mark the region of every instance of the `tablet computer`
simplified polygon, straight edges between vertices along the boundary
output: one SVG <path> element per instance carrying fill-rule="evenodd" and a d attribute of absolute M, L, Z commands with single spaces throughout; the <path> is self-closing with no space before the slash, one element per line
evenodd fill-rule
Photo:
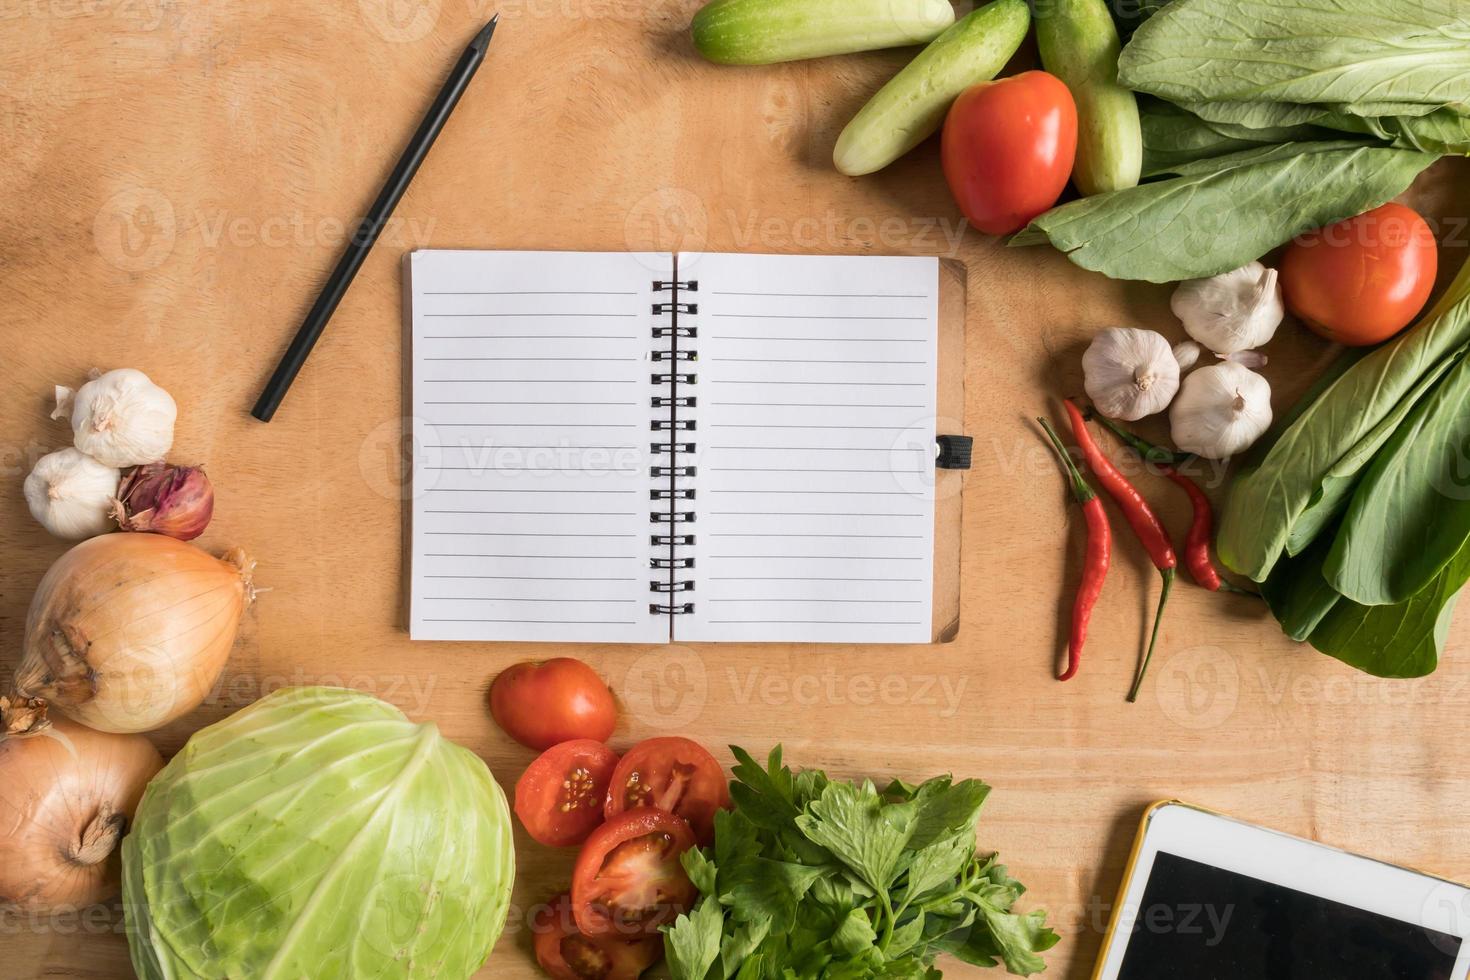
<path fill-rule="evenodd" d="M 1461 885 L 1248 824 L 1180 802 L 1154 805 L 1145 816 L 1094 977 L 1098 980 L 1465 980 L 1470 967 L 1470 891 Z"/>

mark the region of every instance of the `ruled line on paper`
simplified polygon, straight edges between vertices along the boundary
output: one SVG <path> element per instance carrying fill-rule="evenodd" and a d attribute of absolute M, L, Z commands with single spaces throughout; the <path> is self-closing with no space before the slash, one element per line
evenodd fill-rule
<path fill-rule="evenodd" d="M 938 263 L 931 259 L 815 256 L 701 255 L 697 267 L 702 284 L 701 313 L 714 327 L 699 338 L 699 380 L 714 396 L 699 403 L 699 427 L 715 434 L 699 448 L 716 454 L 699 468 L 700 519 L 695 612 L 676 623 L 676 639 L 802 640 L 859 642 L 927 642 L 932 601 L 933 533 L 932 485 L 926 485 L 928 445 L 888 445 L 888 439 L 923 431 L 936 413 Z M 860 586 L 882 591 L 884 603 L 863 614 Z"/>
<path fill-rule="evenodd" d="M 648 358 L 656 341 L 640 328 L 654 301 L 652 279 L 673 277 L 673 256 L 651 254 L 426 251 L 411 254 L 412 414 L 432 434 L 416 442 L 412 540 L 412 633 L 416 638 L 653 643 L 668 640 L 668 619 L 646 613 L 651 543 L 648 511 L 633 501 L 649 497 L 649 444 L 608 444 L 650 426 Z"/>

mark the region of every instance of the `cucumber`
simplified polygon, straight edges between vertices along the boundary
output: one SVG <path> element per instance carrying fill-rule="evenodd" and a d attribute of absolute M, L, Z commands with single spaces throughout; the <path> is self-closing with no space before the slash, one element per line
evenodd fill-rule
<path fill-rule="evenodd" d="M 1135 94 L 1116 81 L 1121 41 L 1106 0 L 1044 0 L 1036 9 L 1037 40 L 1043 66 L 1067 85 L 1077 103 L 1079 127 L 1077 153 L 1072 180 L 1082 194 L 1090 195 L 1134 187 L 1139 183 L 1143 156 L 1140 116 Z"/>
<path fill-rule="evenodd" d="M 955 22 L 954 12 L 948 0 L 714 0 L 696 13 L 691 29 L 694 45 L 707 60 L 724 64 L 756 65 L 927 43 Z"/>
<path fill-rule="evenodd" d="M 970 13 L 939 36 L 874 95 L 841 132 L 834 149 L 833 160 L 839 172 L 852 176 L 872 173 L 887 166 L 939 129 L 953 100 L 971 85 L 994 78 L 1019 48 L 1029 29 L 1030 15 L 1027 0 L 996 0 Z"/>

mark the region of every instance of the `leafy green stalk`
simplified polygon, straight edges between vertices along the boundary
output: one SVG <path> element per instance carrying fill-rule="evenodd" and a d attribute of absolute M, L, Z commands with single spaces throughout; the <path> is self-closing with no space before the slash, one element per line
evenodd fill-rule
<path fill-rule="evenodd" d="M 944 952 L 976 965 L 1001 966 L 1018 976 L 1044 969 L 1040 954 L 1059 941 L 1040 912 L 1021 914 L 1012 910 L 1025 889 L 989 856 L 976 853 L 975 823 L 989 789 L 982 782 L 938 777 L 915 787 L 897 781 L 880 791 L 871 783 L 835 782 L 816 769 L 795 773 L 782 765 L 779 745 L 763 767 L 738 747 L 731 791 L 734 810 L 717 815 L 715 846 L 685 854 L 685 868 L 703 896 L 695 907 L 666 930 L 665 949 L 675 980 L 929 980 L 940 976 L 933 963 Z"/>
<path fill-rule="evenodd" d="M 1079 265 L 1114 278 L 1166 282 L 1216 275 L 1252 261 L 1296 235 L 1376 207 L 1403 192 L 1436 158 L 1432 155 L 1366 145 L 1350 140 L 1262 145 L 1216 158 L 1194 160 L 1170 168 L 1176 177 L 1073 201 L 1044 213 L 1010 241 L 1011 246 L 1049 242 Z"/>
<path fill-rule="evenodd" d="M 1274 0 L 1192 0 L 1168 5 L 1141 25 L 1120 57 L 1120 80 L 1129 87 L 1183 103 L 1227 102 L 1373 105 L 1372 115 L 1399 115 L 1407 108 L 1451 106 L 1463 112 L 1470 104 L 1470 7 L 1456 0 L 1376 0 L 1371 4 L 1353 4 L 1335 0 L 1297 0 L 1286 6 Z"/>
<path fill-rule="evenodd" d="M 1447 292 L 1415 327 L 1358 361 L 1317 395 L 1273 444 L 1258 466 L 1236 477 L 1222 514 L 1217 543 L 1224 564 L 1256 581 L 1264 581 L 1291 544 L 1291 553 L 1301 553 L 1347 504 L 1357 479 L 1425 392 L 1424 379 L 1440 376 L 1470 341 L 1470 266 L 1467 262 Z M 1312 532 L 1304 535 L 1295 525 L 1305 520 Z"/>

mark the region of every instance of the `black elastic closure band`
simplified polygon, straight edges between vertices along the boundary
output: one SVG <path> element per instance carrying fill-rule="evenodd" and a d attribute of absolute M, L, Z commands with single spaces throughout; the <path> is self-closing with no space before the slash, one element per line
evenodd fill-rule
<path fill-rule="evenodd" d="M 936 438 L 938 452 L 935 462 L 936 468 L 954 470 L 970 470 L 972 463 L 973 438 L 967 436 L 957 435 L 941 435 Z"/>

